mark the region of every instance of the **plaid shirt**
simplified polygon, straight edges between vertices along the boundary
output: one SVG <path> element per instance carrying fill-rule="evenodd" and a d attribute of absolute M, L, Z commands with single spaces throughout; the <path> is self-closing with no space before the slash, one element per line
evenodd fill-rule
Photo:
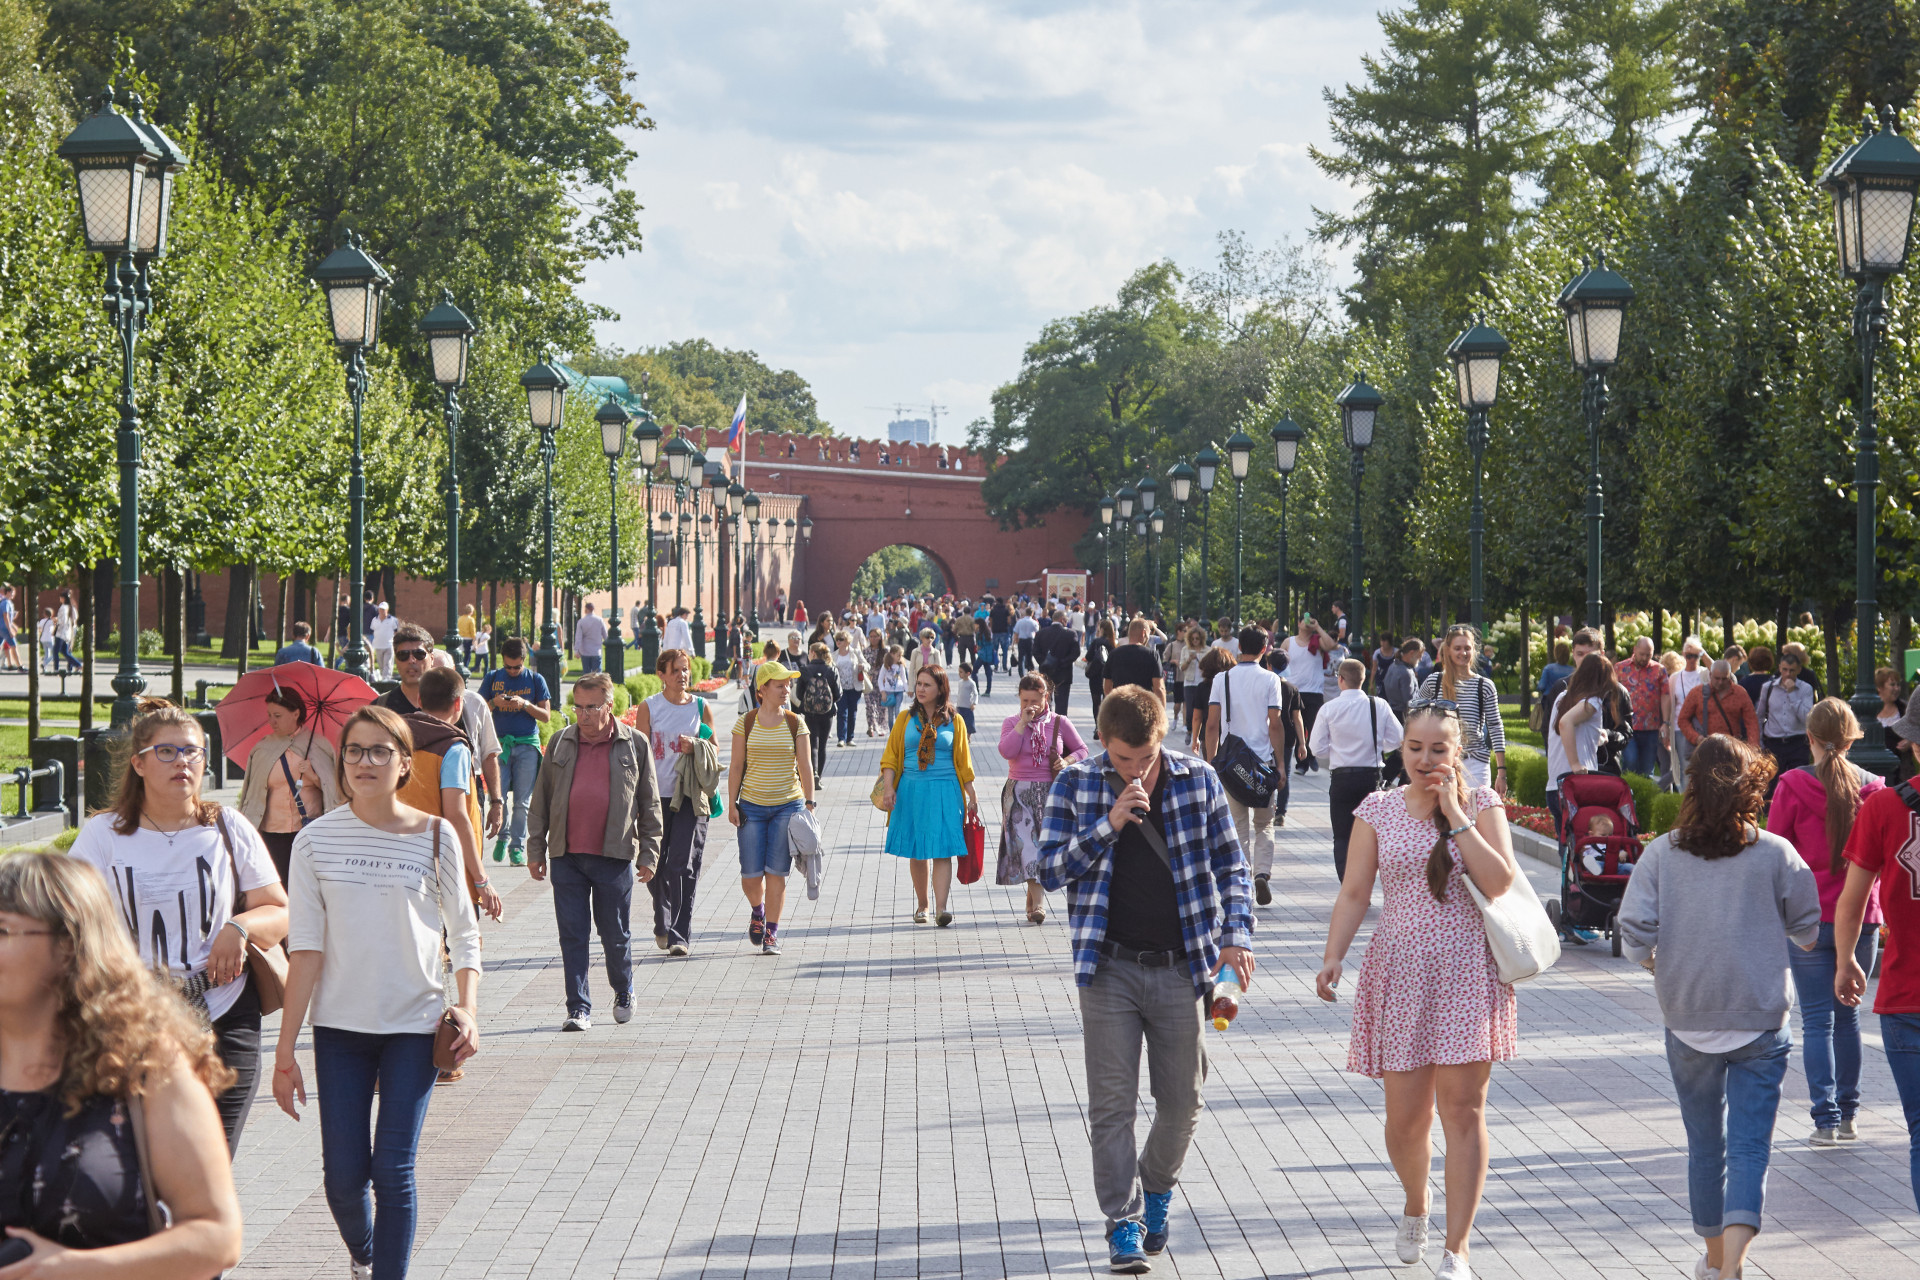
<path fill-rule="evenodd" d="M 1211 767 L 1193 757 L 1162 751 L 1161 765 L 1165 778 L 1161 812 L 1177 895 L 1182 934 L 1196 992 L 1202 995 L 1220 965 L 1220 949 L 1225 946 L 1250 947 L 1253 928 L 1248 869 L 1232 823 L 1225 790 Z M 1103 752 L 1061 770 L 1048 794 L 1042 814 L 1037 878 L 1047 889 L 1067 891 L 1076 985 L 1090 986 L 1101 958 L 1100 946 L 1105 939 L 1114 851 L 1118 837 L 1107 816 L 1119 796 L 1105 777 L 1109 757 Z"/>

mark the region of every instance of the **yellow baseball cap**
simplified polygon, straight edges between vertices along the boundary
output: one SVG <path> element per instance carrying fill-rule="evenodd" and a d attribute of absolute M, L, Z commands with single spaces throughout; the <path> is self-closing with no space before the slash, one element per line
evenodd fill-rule
<path fill-rule="evenodd" d="M 770 660 L 763 663 L 755 670 L 754 681 L 756 691 L 769 681 L 791 679 L 796 673 L 777 661 Z"/>

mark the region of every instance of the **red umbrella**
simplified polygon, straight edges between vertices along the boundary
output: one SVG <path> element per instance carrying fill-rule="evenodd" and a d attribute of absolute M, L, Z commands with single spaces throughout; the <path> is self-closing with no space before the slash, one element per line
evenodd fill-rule
<path fill-rule="evenodd" d="M 344 672 L 299 661 L 247 672 L 215 707 L 228 759 L 245 768 L 252 748 L 272 733 L 265 698 L 277 688 L 297 693 L 308 709 L 302 732 L 325 737 L 337 749 L 344 724 L 354 711 L 374 701 L 378 694 L 364 680 Z"/>

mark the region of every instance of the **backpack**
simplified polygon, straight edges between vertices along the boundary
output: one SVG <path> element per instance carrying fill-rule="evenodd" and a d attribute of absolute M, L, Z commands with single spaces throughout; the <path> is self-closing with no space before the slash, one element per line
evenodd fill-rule
<path fill-rule="evenodd" d="M 800 696 L 801 710 L 809 715 L 829 715 L 834 713 L 837 707 L 837 699 L 829 682 L 824 674 L 816 670 L 804 673 L 801 680 Z"/>

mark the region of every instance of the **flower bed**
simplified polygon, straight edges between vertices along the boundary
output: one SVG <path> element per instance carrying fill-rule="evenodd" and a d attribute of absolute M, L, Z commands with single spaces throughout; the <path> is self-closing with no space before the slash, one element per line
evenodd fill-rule
<path fill-rule="evenodd" d="M 725 687 L 732 682 L 725 678 L 712 678 L 698 683 L 693 686 L 694 690 L 701 693 L 712 693 Z"/>
<path fill-rule="evenodd" d="M 1509 802 L 1504 806 L 1510 823 L 1543 836 L 1550 840 L 1555 839 L 1554 823 L 1551 811 L 1543 807 L 1535 807 Z"/>

